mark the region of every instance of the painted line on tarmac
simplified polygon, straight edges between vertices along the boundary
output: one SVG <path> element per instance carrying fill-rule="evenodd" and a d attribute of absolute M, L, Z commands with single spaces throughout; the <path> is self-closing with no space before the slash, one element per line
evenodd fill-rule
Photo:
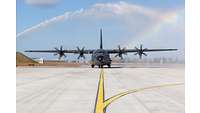
<path fill-rule="evenodd" d="M 111 97 L 104 101 L 104 108 L 105 108 L 113 102 L 118 99 L 129 94 L 139 92 L 146 90 L 155 89 L 167 87 L 176 86 L 180 85 L 184 85 L 184 83 L 175 83 L 171 84 L 165 84 L 161 85 L 153 86 L 142 88 L 130 90 L 117 94 Z"/>
<path fill-rule="evenodd" d="M 130 90 L 123 92 L 117 94 L 105 100 L 105 96 L 104 83 L 104 72 L 103 67 L 100 71 L 100 75 L 99 80 L 97 93 L 96 98 L 94 113 L 105 113 L 106 111 L 107 106 L 111 104 L 113 102 L 120 98 L 129 94 L 130 94 L 143 91 L 145 90 L 156 89 L 165 87 L 169 87 L 181 85 L 184 85 L 184 83 L 180 83 L 166 84 L 153 86 L 142 88 L 141 88 Z"/>
<path fill-rule="evenodd" d="M 97 94 L 96 98 L 95 107 L 94 113 L 105 113 L 104 104 L 105 95 L 104 88 L 104 73 L 103 69 L 101 69 L 100 74 L 98 86 Z"/>

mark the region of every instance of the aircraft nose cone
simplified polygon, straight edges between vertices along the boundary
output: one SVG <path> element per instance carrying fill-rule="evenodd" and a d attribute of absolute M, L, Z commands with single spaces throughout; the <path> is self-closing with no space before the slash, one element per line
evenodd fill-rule
<path fill-rule="evenodd" d="M 97 60 L 102 61 L 103 60 L 103 56 L 99 56 L 98 55 Z"/>

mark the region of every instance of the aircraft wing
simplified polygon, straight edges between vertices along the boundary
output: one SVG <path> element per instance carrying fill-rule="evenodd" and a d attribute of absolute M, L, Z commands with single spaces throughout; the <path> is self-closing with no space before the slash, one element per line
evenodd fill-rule
<path fill-rule="evenodd" d="M 56 53 L 58 51 L 56 50 L 27 50 L 23 52 L 35 52 L 48 53 Z"/>
<path fill-rule="evenodd" d="M 148 48 L 143 49 L 141 44 L 140 47 L 140 48 L 135 47 L 134 49 L 130 49 L 122 48 L 119 46 L 118 45 L 118 49 L 107 50 L 108 53 L 112 54 L 116 54 L 115 57 L 120 57 L 122 60 L 123 56 L 122 57 L 123 53 L 125 55 L 128 53 L 136 53 L 133 55 L 139 55 L 140 60 L 142 57 L 142 55 L 146 56 L 148 55 L 144 52 L 151 52 L 166 51 L 175 51 L 178 49 L 146 49 Z"/>
<path fill-rule="evenodd" d="M 67 53 L 82 54 L 92 54 L 94 50 L 85 50 L 85 48 L 84 47 L 80 49 L 78 46 L 77 49 L 72 50 L 74 49 L 63 49 L 63 46 L 60 46 L 60 48 L 55 47 L 53 50 L 27 50 L 24 52 L 33 52 L 48 53 L 55 53 L 62 54 Z"/>
<path fill-rule="evenodd" d="M 133 52 L 131 53 L 138 52 L 141 50 L 137 49 L 123 49 L 125 50 L 113 49 L 114 50 L 111 49 L 106 51 L 108 51 L 108 53 L 113 54 L 119 53 L 120 51 L 126 53 L 130 53 Z M 165 51 L 175 51 L 178 49 L 143 49 L 142 51 L 145 52 L 152 52 Z"/>
<path fill-rule="evenodd" d="M 72 53 L 76 54 L 77 52 L 77 54 L 81 52 L 78 50 L 27 50 L 24 52 L 32 52 L 45 53 L 56 53 L 60 52 L 67 53 Z M 80 51 L 83 52 L 85 54 L 92 54 L 94 50 L 83 50 L 85 51 Z"/>
<path fill-rule="evenodd" d="M 178 49 L 144 49 L 141 51 L 146 52 L 152 52 L 165 51 L 176 51 Z M 138 52 L 140 50 L 136 49 L 128 49 L 124 51 L 128 52 Z"/>
<path fill-rule="evenodd" d="M 33 52 L 48 53 L 54 53 L 54 57 L 55 55 L 59 55 L 58 59 L 59 58 L 60 60 L 63 56 L 66 57 L 65 53 L 70 53 L 79 54 L 78 59 L 82 57 L 85 59 L 84 53 L 85 54 L 92 54 L 94 50 L 85 50 L 84 47 L 80 49 L 78 46 L 76 50 L 74 50 L 76 49 L 72 50 L 68 49 L 70 50 L 63 49 L 62 45 L 58 50 L 58 48 L 54 48 L 54 50 L 27 50 L 24 52 Z"/>

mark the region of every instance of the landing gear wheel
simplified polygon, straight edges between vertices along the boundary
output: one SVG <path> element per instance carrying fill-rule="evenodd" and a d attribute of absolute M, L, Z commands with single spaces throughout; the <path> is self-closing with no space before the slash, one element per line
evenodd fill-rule
<path fill-rule="evenodd" d="M 99 68 L 103 68 L 103 65 L 99 65 Z"/>
<path fill-rule="evenodd" d="M 109 67 L 107 68 L 111 68 L 111 64 L 106 65 Z"/>
<path fill-rule="evenodd" d="M 91 66 L 93 69 L 95 65 L 91 65 Z"/>

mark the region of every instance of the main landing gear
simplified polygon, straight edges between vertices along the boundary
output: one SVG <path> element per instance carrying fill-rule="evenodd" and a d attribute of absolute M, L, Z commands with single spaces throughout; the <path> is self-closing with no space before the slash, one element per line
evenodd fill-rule
<path fill-rule="evenodd" d="M 107 64 L 107 67 L 110 68 L 111 68 L 111 64 Z M 99 68 L 103 68 L 103 65 L 98 65 Z M 94 68 L 96 66 L 92 64 L 91 67 Z"/>
<path fill-rule="evenodd" d="M 111 68 L 111 64 L 106 65 L 109 67 L 107 68 Z"/>

